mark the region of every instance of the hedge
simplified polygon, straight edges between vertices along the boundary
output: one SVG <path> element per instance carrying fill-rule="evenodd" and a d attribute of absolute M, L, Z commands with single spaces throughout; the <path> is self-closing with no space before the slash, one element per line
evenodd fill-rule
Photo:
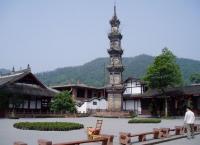
<path fill-rule="evenodd" d="M 157 118 L 134 118 L 130 120 L 129 119 L 128 123 L 160 123 L 161 121 L 161 119 Z"/>
<path fill-rule="evenodd" d="M 69 122 L 19 122 L 12 125 L 16 128 L 26 130 L 31 130 L 48 131 L 66 131 L 80 129 L 85 127 L 82 124 Z"/>

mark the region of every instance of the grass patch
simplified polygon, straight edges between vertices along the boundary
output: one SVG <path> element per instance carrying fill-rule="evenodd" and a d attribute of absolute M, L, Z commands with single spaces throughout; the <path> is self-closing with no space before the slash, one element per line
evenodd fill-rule
<path fill-rule="evenodd" d="M 31 130 L 48 131 L 66 131 L 80 129 L 85 127 L 82 124 L 69 122 L 19 122 L 12 125 L 16 128 L 26 130 Z"/>
<path fill-rule="evenodd" d="M 157 118 L 134 118 L 130 120 L 129 119 L 128 123 L 160 123 L 161 121 L 161 119 Z"/>

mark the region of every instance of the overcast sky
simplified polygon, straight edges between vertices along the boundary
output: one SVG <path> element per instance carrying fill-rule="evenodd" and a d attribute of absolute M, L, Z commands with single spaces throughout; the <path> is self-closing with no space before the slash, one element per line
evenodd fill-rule
<path fill-rule="evenodd" d="M 14 65 L 16 70 L 23 68 L 30 64 L 33 72 L 40 72 L 55 69 L 59 67 L 81 65 L 98 57 L 108 57 L 107 50 L 109 47 L 109 41 L 106 34 L 110 31 L 110 26 L 109 21 L 113 15 L 113 10 L 114 0 L 0 0 L 0 68 L 11 69 Z M 125 57 L 133 57 L 140 54 L 156 55 L 160 54 L 162 48 L 167 47 L 178 57 L 195 59 L 200 60 L 200 0 L 116 0 L 117 10 L 117 15 L 121 22 L 120 28 L 123 35 L 122 45 Z"/>

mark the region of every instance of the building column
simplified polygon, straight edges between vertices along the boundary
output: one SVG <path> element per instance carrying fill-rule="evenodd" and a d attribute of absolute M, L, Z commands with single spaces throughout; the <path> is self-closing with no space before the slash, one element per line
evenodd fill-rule
<path fill-rule="evenodd" d="M 37 109 L 37 97 L 35 97 L 35 109 Z"/>
<path fill-rule="evenodd" d="M 89 89 L 85 88 L 84 93 L 84 98 L 86 98 L 87 100 L 88 96 L 88 90 Z"/>
<path fill-rule="evenodd" d="M 72 96 L 74 100 L 76 99 L 77 95 L 77 89 L 76 88 L 72 88 Z"/>
<path fill-rule="evenodd" d="M 28 101 L 28 105 L 27 109 L 30 109 L 30 99 L 26 100 Z"/>

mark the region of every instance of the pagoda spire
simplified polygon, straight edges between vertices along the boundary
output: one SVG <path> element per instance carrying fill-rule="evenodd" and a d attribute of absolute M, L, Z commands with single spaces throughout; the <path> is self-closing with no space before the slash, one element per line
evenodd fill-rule
<path fill-rule="evenodd" d="M 116 5 L 114 5 L 114 14 L 111 20 L 110 21 L 111 27 L 119 27 L 120 23 L 119 19 L 117 17 L 116 9 Z"/>
<path fill-rule="evenodd" d="M 114 16 L 117 17 L 116 10 L 116 4 L 114 4 Z"/>

